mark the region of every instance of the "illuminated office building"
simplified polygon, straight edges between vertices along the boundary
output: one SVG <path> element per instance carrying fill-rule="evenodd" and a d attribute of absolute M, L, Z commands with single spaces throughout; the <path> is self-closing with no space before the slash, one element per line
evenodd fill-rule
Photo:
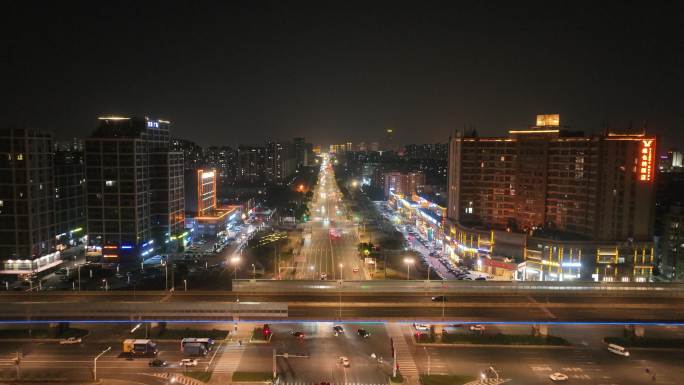
<path fill-rule="evenodd" d="M 1 263 L 0 274 L 20 275 L 45 271 L 61 263 L 60 254 L 56 249 L 55 212 L 55 195 L 53 173 L 53 148 L 51 136 L 34 129 L 23 128 L 13 129 L 0 129 L 0 257 Z"/>
<path fill-rule="evenodd" d="M 170 151 L 169 136 L 169 121 L 161 120 L 109 116 L 99 118 L 100 125 L 85 142 L 87 230 L 88 236 L 87 256 L 93 258 L 103 257 L 105 261 L 135 261 L 173 250 L 184 241 L 184 225 L 183 156 L 181 152 Z"/>

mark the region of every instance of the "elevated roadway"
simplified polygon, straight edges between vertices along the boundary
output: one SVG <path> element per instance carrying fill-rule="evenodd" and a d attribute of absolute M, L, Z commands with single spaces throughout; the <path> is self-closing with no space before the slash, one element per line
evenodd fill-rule
<path fill-rule="evenodd" d="M 90 319 L 190 321 L 197 322 L 233 321 L 238 317 L 242 319 L 278 321 L 321 320 L 374 321 L 517 322 L 684 323 L 684 285 L 572 284 L 572 289 L 546 283 L 534 283 L 510 286 L 511 283 L 479 282 L 464 283 L 450 282 L 443 286 L 441 282 L 427 284 L 423 281 L 391 282 L 382 285 L 372 281 L 338 283 L 334 281 L 271 281 L 256 288 L 243 281 L 237 291 L 143 292 L 88 292 L 0 293 L 0 321 L 54 320 L 73 321 Z M 433 301 L 432 296 L 446 296 L 446 301 Z"/>

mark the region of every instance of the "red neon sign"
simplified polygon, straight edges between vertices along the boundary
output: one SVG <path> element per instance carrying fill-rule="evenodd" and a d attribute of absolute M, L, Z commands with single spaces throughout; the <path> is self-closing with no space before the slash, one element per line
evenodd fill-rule
<path fill-rule="evenodd" d="M 655 139 L 645 139 L 641 141 L 640 158 L 638 166 L 638 170 L 639 180 L 644 181 L 651 181 L 652 179 L 654 158 Z"/>

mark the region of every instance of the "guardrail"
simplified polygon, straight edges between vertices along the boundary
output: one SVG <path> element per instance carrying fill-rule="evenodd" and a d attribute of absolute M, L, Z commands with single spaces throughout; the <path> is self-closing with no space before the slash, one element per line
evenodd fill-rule
<path fill-rule="evenodd" d="M 497 294 L 505 295 L 526 294 L 561 295 L 633 295 L 684 296 L 684 284 L 678 283 L 638 283 L 630 282 L 622 283 L 584 282 L 533 282 L 483 281 L 454 281 L 416 280 L 402 281 L 394 280 L 340 281 L 314 280 L 310 281 L 302 280 L 237 280 L 234 286 L 234 291 L 248 293 L 268 293 L 286 290 L 292 292 L 322 293 L 327 292 L 360 293 L 385 293 L 418 292 L 423 291 L 432 293 Z"/>
<path fill-rule="evenodd" d="M 0 314 L 0 320 L 9 321 L 39 321 L 52 320 L 57 321 L 104 320 L 139 321 L 150 320 L 194 320 L 213 321 L 255 317 L 262 318 L 288 318 L 288 307 L 287 303 L 257 302 L 194 302 L 170 303 L 155 302 L 151 303 L 139 302 L 123 302 L 107 301 L 102 303 L 96 302 L 69 302 L 65 303 L 45 302 L 18 303 L 6 304 Z"/>

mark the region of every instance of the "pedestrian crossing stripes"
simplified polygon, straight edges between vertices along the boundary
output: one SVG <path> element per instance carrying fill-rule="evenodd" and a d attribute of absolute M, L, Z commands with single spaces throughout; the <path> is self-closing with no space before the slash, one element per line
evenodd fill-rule
<path fill-rule="evenodd" d="M 213 373 L 232 373 L 236 371 L 238 367 L 243 354 L 245 349 L 245 345 L 233 344 L 225 344 L 222 346 L 222 350 L 219 354 L 213 368 Z"/>
<path fill-rule="evenodd" d="M 488 378 L 486 379 L 480 379 L 469 382 L 464 385 L 499 385 L 511 381 L 511 379 L 504 379 Z"/>
<path fill-rule="evenodd" d="M 195 379 L 185 376 L 181 374 L 165 373 L 154 373 L 153 376 L 160 378 L 168 379 L 172 382 L 184 385 L 205 385 L 205 383 Z"/>
<path fill-rule="evenodd" d="M 403 376 L 417 378 L 418 376 L 418 370 L 401 328 L 402 326 L 393 322 L 387 324 L 388 334 L 392 339 L 394 344 L 394 348 L 396 352 L 397 364 L 399 368 L 399 371 Z"/>

